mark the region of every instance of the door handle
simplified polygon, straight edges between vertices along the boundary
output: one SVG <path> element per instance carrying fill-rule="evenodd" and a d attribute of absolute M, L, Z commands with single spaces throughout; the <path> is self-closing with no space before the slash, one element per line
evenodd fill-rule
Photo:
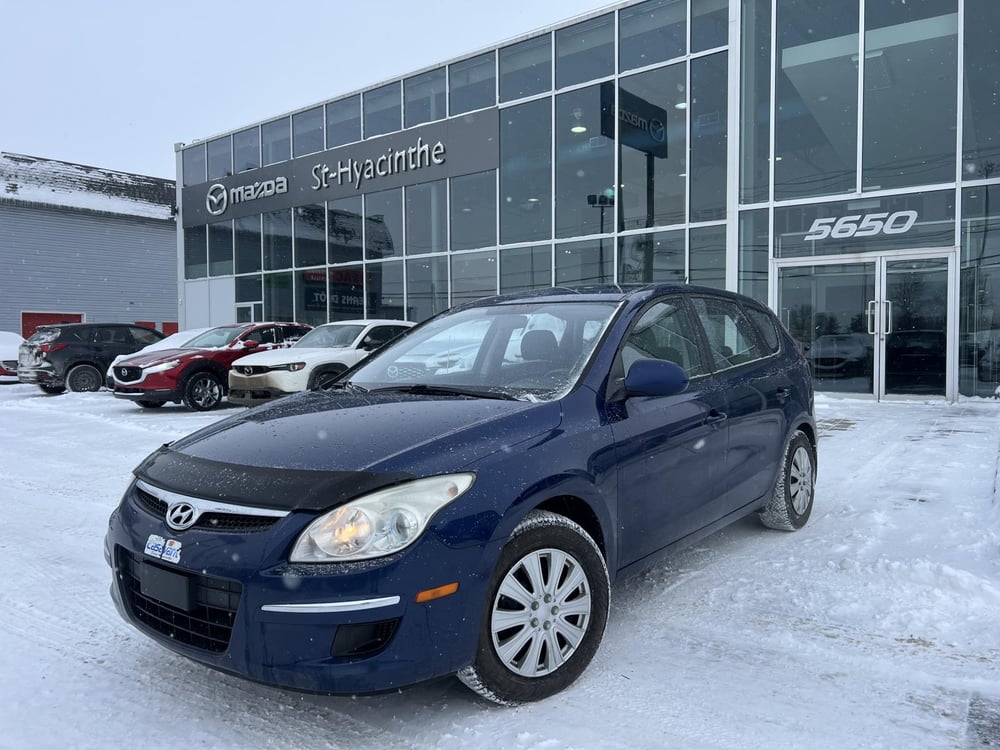
<path fill-rule="evenodd" d="M 884 328 L 884 332 L 888 335 L 893 333 L 893 323 L 892 304 L 891 300 L 885 300 L 886 312 L 886 322 Z"/>
<path fill-rule="evenodd" d="M 776 397 L 779 403 L 783 405 L 791 395 L 791 389 L 786 387 L 782 387 L 777 389 L 776 393 Z"/>
<path fill-rule="evenodd" d="M 875 326 L 875 310 L 876 300 L 869 300 L 867 304 L 867 308 L 866 312 L 868 333 L 872 335 L 876 335 Z"/>
<path fill-rule="evenodd" d="M 721 412 L 716 409 L 712 409 L 709 413 L 705 420 L 705 425 L 719 424 L 728 418 L 728 416 L 725 412 Z"/>

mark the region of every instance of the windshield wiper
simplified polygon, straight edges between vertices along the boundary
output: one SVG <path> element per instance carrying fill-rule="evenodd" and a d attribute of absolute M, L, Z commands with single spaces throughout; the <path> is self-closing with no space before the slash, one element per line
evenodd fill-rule
<path fill-rule="evenodd" d="M 382 387 L 373 389 L 369 392 L 398 392 L 422 395 L 452 395 L 481 398 L 518 401 L 519 399 L 508 393 L 489 390 L 450 386 L 442 386 L 426 384 L 413 384 L 403 385 L 399 385 Z"/>
<path fill-rule="evenodd" d="M 361 393 L 366 393 L 370 390 L 356 384 L 351 381 L 336 381 L 321 388 L 318 390 L 332 390 L 339 389 L 355 391 Z"/>

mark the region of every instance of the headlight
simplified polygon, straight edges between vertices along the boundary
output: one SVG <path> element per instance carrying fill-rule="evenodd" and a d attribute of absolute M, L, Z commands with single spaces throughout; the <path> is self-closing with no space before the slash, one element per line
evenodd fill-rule
<path fill-rule="evenodd" d="M 173 360 L 157 364 L 142 367 L 145 373 L 149 374 L 162 372 L 170 370 L 181 364 L 181 360 Z"/>
<path fill-rule="evenodd" d="M 407 547 L 418 538 L 436 512 L 466 492 L 473 485 L 475 474 L 464 473 L 426 478 L 378 491 L 343 505 L 317 518 L 300 535 L 290 555 L 290 562 L 331 562 L 364 560 L 391 554 Z"/>
<path fill-rule="evenodd" d="M 288 371 L 295 372 L 299 371 L 305 368 L 306 364 L 305 362 L 296 362 L 285 365 L 285 367 Z"/>

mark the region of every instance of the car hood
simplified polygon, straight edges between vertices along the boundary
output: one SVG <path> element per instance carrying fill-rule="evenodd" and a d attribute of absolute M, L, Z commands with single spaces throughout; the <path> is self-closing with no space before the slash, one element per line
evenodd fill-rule
<path fill-rule="evenodd" d="M 207 353 L 219 350 L 206 349 L 175 348 L 171 349 L 162 349 L 146 353 L 142 352 L 126 357 L 115 364 L 136 367 L 145 367 L 177 359 L 192 359 L 198 357 L 204 357 Z"/>
<path fill-rule="evenodd" d="M 257 352 L 242 357 L 237 361 L 239 365 L 271 366 L 293 362 L 301 362 L 312 363 L 333 357 L 342 352 L 348 347 L 306 347 L 302 348 L 294 347 Z"/>
<path fill-rule="evenodd" d="M 228 502 L 284 510 L 329 508 L 376 489 L 415 478 L 465 470 L 481 458 L 557 428 L 562 412 L 560 402 L 533 402 L 418 395 L 393 392 L 359 394 L 331 391 L 298 393 L 219 422 L 157 450 L 136 468 L 136 475 L 157 486 L 174 492 Z"/>

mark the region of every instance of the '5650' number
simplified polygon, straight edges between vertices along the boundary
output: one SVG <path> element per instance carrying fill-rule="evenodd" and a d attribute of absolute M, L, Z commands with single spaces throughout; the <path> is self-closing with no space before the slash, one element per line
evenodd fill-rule
<path fill-rule="evenodd" d="M 812 224 L 808 233 L 802 238 L 806 240 L 823 240 L 829 237 L 836 238 L 865 237 L 880 234 L 892 235 L 905 233 L 912 228 L 918 217 L 916 210 L 901 210 L 891 214 L 885 212 L 862 215 L 848 215 L 839 218 L 835 217 L 817 218 Z"/>

